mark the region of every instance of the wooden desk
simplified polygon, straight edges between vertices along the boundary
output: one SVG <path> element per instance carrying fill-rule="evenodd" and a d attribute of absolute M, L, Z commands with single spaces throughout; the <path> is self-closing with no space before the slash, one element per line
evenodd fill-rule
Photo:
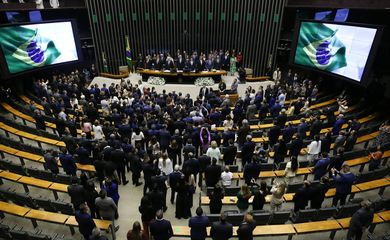
<path fill-rule="evenodd" d="M 97 227 L 102 230 L 109 230 L 111 225 L 112 225 L 112 221 L 107 220 L 95 219 L 94 220 L 94 221 Z M 76 227 L 78 227 L 78 224 L 75 218 L 75 216 L 71 216 L 66 220 L 65 225 Z"/>
<path fill-rule="evenodd" d="M 222 204 L 225 205 L 236 205 L 238 200 L 239 199 L 235 196 L 225 196 L 222 200 Z M 202 196 L 201 199 L 201 205 L 208 205 L 210 204 L 210 200 L 208 196 Z M 267 195 L 265 198 L 266 202 L 269 203 L 271 199 L 271 195 Z M 249 200 L 250 205 L 253 201 L 253 196 L 249 199 Z"/>
<path fill-rule="evenodd" d="M 28 97 L 24 95 L 20 95 L 20 97 L 25 103 L 30 104 L 32 100 L 28 98 Z M 40 110 L 44 110 L 44 107 L 41 105 L 37 103 L 34 103 L 34 106 Z"/>
<path fill-rule="evenodd" d="M 20 158 L 25 159 L 31 160 L 33 161 L 40 162 L 44 163 L 45 162 L 43 158 L 43 156 L 34 154 L 32 153 L 21 151 L 19 151 L 14 154 L 12 154 Z"/>
<path fill-rule="evenodd" d="M 23 187 L 28 194 L 29 190 L 28 186 L 32 186 L 42 188 L 47 190 L 52 183 L 52 182 L 31 177 L 22 176 L 17 182 L 23 184 Z"/>
<path fill-rule="evenodd" d="M 94 221 L 96 225 L 99 229 L 107 231 L 110 230 L 114 238 L 115 233 L 115 229 L 114 231 L 112 224 L 112 221 L 96 219 L 94 219 Z M 65 225 L 69 226 L 70 230 L 72 235 L 76 234 L 75 233 L 74 227 L 78 227 L 78 224 L 75 218 L 75 216 L 71 216 L 66 220 Z"/>
<path fill-rule="evenodd" d="M 3 152 L 7 153 L 8 154 L 13 155 L 19 151 L 20 150 L 16 149 L 6 146 L 2 144 L 0 144 L 0 151 Z"/>
<path fill-rule="evenodd" d="M 31 220 L 34 227 L 35 229 L 38 225 L 37 224 L 37 220 L 60 224 L 65 224 L 66 220 L 71 216 L 68 215 L 44 211 L 31 209 L 25 216 L 27 218 Z"/>
<path fill-rule="evenodd" d="M 387 222 L 390 221 L 390 210 L 386 211 L 377 213 L 377 215 L 383 219 L 383 220 Z"/>
<path fill-rule="evenodd" d="M 258 236 L 270 236 L 287 235 L 291 235 L 296 233 L 296 232 L 292 224 L 285 224 L 283 225 L 268 225 L 258 226 L 254 229 L 253 234 L 253 235 Z"/>
<path fill-rule="evenodd" d="M 251 82 L 262 81 L 266 81 L 270 80 L 270 77 L 268 76 L 259 76 L 257 77 L 246 77 L 246 81 Z"/>
<path fill-rule="evenodd" d="M 53 182 L 49 187 L 50 190 L 62 192 L 67 193 L 67 189 L 69 185 L 64 184 L 60 183 L 57 183 Z"/>
<path fill-rule="evenodd" d="M 348 229 L 350 225 L 350 223 L 351 217 L 348 218 L 336 219 L 337 223 L 338 221 L 339 223 L 343 229 Z M 378 214 L 374 214 L 373 223 L 374 224 L 383 223 L 384 221 Z"/>
<path fill-rule="evenodd" d="M 340 230 L 341 228 L 340 224 L 335 220 L 326 220 L 324 221 L 319 221 L 303 223 L 293 224 L 293 226 L 298 234 L 309 233 L 318 232 L 329 231 Z"/>
<path fill-rule="evenodd" d="M 186 237 L 190 236 L 190 228 L 186 226 L 172 226 L 173 230 L 174 237 L 175 236 L 180 237 Z"/>
<path fill-rule="evenodd" d="M 0 173 L 0 177 L 1 179 L 5 179 L 7 180 L 16 182 L 17 181 L 22 177 L 21 175 L 6 171 L 1 171 Z"/>
<path fill-rule="evenodd" d="M 96 170 L 94 166 L 95 165 L 87 165 L 76 163 L 76 167 L 77 165 L 78 170 L 92 172 L 96 172 Z"/>
<path fill-rule="evenodd" d="M 390 182 L 386 179 L 377 179 L 379 180 L 375 180 L 358 184 L 356 184 L 356 187 L 360 189 L 360 191 L 366 191 L 378 188 L 382 188 L 386 187 L 390 185 Z"/>
<path fill-rule="evenodd" d="M 30 210 L 30 208 L 24 207 L 18 205 L 12 204 L 6 202 L 0 201 L 0 212 L 9 214 L 24 217 Z"/>
<path fill-rule="evenodd" d="M 192 84 L 196 78 L 203 77 L 211 77 L 215 80 L 213 81 L 219 82 L 221 78 L 222 75 L 226 75 L 227 72 L 223 70 L 212 71 L 192 72 L 169 72 L 157 70 L 144 69 L 139 71 L 139 72 L 142 76 L 143 81 L 147 81 L 148 77 L 151 76 L 155 76 L 164 78 L 167 82 L 170 81 L 178 82 L 181 78 L 185 83 L 189 83 L 190 79 Z"/>

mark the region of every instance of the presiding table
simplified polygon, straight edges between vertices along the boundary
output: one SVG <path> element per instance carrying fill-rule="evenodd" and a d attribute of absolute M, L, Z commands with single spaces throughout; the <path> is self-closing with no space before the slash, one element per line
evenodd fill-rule
<path fill-rule="evenodd" d="M 175 72 L 167 70 L 160 70 L 140 69 L 139 72 L 142 76 L 143 81 L 147 81 L 150 76 L 152 76 L 164 78 L 167 83 L 178 83 L 193 84 L 197 78 L 206 77 L 211 77 L 216 83 L 220 82 L 221 78 L 222 75 L 226 75 L 227 73 L 226 71 L 222 70 L 209 71 L 193 72 L 185 72 L 178 70 Z"/>

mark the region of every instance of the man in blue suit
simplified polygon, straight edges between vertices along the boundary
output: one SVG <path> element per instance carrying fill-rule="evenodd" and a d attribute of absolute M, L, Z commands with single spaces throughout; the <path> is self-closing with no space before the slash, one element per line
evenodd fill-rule
<path fill-rule="evenodd" d="M 96 226 L 91 216 L 88 212 L 88 206 L 84 203 L 79 206 L 80 210 L 76 210 L 75 214 L 75 218 L 78 224 L 80 233 L 83 235 L 85 240 L 89 240 L 93 230 Z"/>
<path fill-rule="evenodd" d="M 339 172 L 334 168 L 331 170 L 333 178 L 335 182 L 336 189 L 336 193 L 333 199 L 333 206 L 337 206 L 338 202 L 339 201 L 340 201 L 340 205 L 344 205 L 347 197 L 351 192 L 353 183 L 354 183 L 356 179 L 355 175 L 351 172 L 350 173 L 350 168 L 348 164 L 344 163 L 340 172 Z"/>
<path fill-rule="evenodd" d="M 344 118 L 342 117 L 344 117 L 341 113 L 337 118 L 337 119 L 333 126 L 332 130 L 332 134 L 334 135 L 338 135 L 342 127 L 342 126 L 345 122 Z"/>
<path fill-rule="evenodd" d="M 163 219 L 163 212 L 162 210 L 158 210 L 156 214 L 157 219 L 153 220 L 150 224 L 150 232 L 153 237 L 154 240 L 169 240 L 173 235 L 173 230 L 170 221 Z"/>
<path fill-rule="evenodd" d="M 62 148 L 61 150 L 62 152 L 63 153 L 59 154 L 59 159 L 63 168 L 67 175 L 70 175 L 75 176 L 76 174 L 77 169 L 76 162 L 72 155 L 67 153 L 67 149 L 66 148 Z"/>
<path fill-rule="evenodd" d="M 210 224 L 209 220 L 207 216 L 203 216 L 203 211 L 201 207 L 198 207 L 196 210 L 196 216 L 190 218 L 188 226 L 191 228 L 191 233 L 190 231 L 191 236 L 191 240 L 205 240 L 207 236 L 207 232 L 206 229 Z"/>

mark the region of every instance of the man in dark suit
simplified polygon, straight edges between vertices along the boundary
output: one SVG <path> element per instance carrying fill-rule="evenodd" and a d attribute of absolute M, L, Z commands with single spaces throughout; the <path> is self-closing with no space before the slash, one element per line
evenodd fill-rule
<path fill-rule="evenodd" d="M 78 210 L 80 205 L 81 204 L 85 202 L 84 194 L 85 192 L 84 187 L 78 183 L 78 179 L 75 177 L 73 177 L 72 180 L 72 184 L 67 187 L 67 191 L 71 199 L 71 203 L 73 204 L 75 210 Z"/>
<path fill-rule="evenodd" d="M 258 178 L 260 174 L 261 168 L 260 163 L 259 165 L 256 158 L 254 158 L 254 159 L 246 164 L 244 168 L 244 175 L 245 183 L 248 185 L 250 185 L 253 178 L 256 181 Z"/>
<path fill-rule="evenodd" d="M 152 176 L 156 175 L 155 174 L 155 171 L 152 164 L 150 159 L 148 158 L 146 159 L 144 159 L 144 161 L 142 165 L 142 170 L 144 174 L 144 179 L 145 183 L 143 192 L 144 194 L 145 195 L 148 189 L 151 190 L 152 190 Z"/>
<path fill-rule="evenodd" d="M 286 110 L 284 109 L 282 109 L 280 113 L 277 117 L 276 120 L 278 126 L 279 124 L 280 128 L 284 129 L 282 128 L 284 128 L 287 121 L 287 117 Z"/>
<path fill-rule="evenodd" d="M 203 155 L 199 156 L 198 160 L 199 164 L 199 181 L 198 183 L 199 187 L 202 187 L 203 178 L 203 174 L 208 166 L 210 166 L 211 162 L 211 158 L 210 157 L 206 155 L 206 150 L 204 150 L 203 153 Z"/>
<path fill-rule="evenodd" d="M 221 213 L 220 221 L 218 222 L 214 222 L 211 227 L 210 233 L 210 237 L 214 240 L 227 240 L 232 237 L 233 233 L 233 225 L 225 221 L 227 217 L 225 213 Z"/>
<path fill-rule="evenodd" d="M 180 172 L 180 167 L 179 165 L 175 165 L 174 167 L 174 171 L 168 175 L 168 179 L 169 185 L 171 189 L 171 196 L 170 201 L 173 205 L 174 204 L 175 194 L 177 191 L 177 186 L 180 179 L 182 175 L 182 172 Z"/>
<path fill-rule="evenodd" d="M 229 139 L 229 146 L 225 147 L 223 150 L 223 160 L 226 166 L 227 165 L 233 165 L 237 152 L 237 148 L 238 147 L 234 146 L 234 141 L 233 139 Z"/>
<path fill-rule="evenodd" d="M 298 157 L 303 146 L 303 140 L 300 138 L 298 133 L 295 133 L 292 138 L 292 139 L 287 145 L 288 151 L 289 149 L 290 156 L 293 156 Z"/>
<path fill-rule="evenodd" d="M 276 120 L 274 123 L 274 126 L 269 130 L 268 135 L 269 141 L 269 145 L 272 147 L 278 140 L 279 136 L 281 133 L 281 129 L 279 125 L 278 126 Z"/>
<path fill-rule="evenodd" d="M 205 96 L 208 95 L 209 91 L 209 88 L 206 87 L 208 86 L 203 85 L 205 86 L 202 86 L 199 92 L 199 96 L 207 97 Z"/>
<path fill-rule="evenodd" d="M 207 216 L 203 216 L 203 211 L 201 207 L 198 207 L 196 210 L 196 216 L 192 217 L 189 219 L 189 223 L 188 225 L 191 229 L 190 233 L 191 237 L 192 240 L 205 240 L 207 236 L 207 232 L 206 229 L 210 224 L 209 220 Z"/>
<path fill-rule="evenodd" d="M 88 206 L 84 203 L 80 205 L 80 210 L 76 210 L 75 213 L 75 218 L 78 224 L 79 230 L 82 235 L 83 235 L 85 240 L 89 240 L 93 230 L 96 226 L 91 215 L 87 212 L 89 212 Z"/>
<path fill-rule="evenodd" d="M 242 149 L 241 150 L 242 166 L 242 170 L 247 162 L 251 161 L 256 145 L 252 140 L 252 136 L 247 134 L 246 141 L 243 145 Z"/>
<path fill-rule="evenodd" d="M 331 169 L 333 179 L 335 183 L 336 193 L 334 197 L 332 202 L 333 206 L 337 206 L 337 205 L 340 200 L 340 206 L 344 205 L 347 197 L 351 192 L 353 183 L 356 181 L 356 177 L 351 171 L 350 173 L 350 168 L 348 164 L 344 163 L 341 171 L 337 171 L 335 168 Z"/>
<path fill-rule="evenodd" d="M 308 124 L 307 124 L 305 119 L 303 118 L 300 119 L 300 123 L 297 127 L 297 132 L 298 132 L 300 137 L 303 139 L 305 139 L 307 135 L 306 134 L 307 130 L 308 132 Z"/>
<path fill-rule="evenodd" d="M 198 159 L 194 157 L 194 154 L 190 152 L 188 156 L 189 157 L 188 160 L 184 161 L 183 165 L 182 167 L 183 171 L 187 171 L 194 175 L 195 180 L 196 182 L 197 176 L 198 174 L 200 169 L 200 165 Z"/>
<path fill-rule="evenodd" d="M 164 125 L 162 129 L 160 130 L 159 135 L 160 145 L 161 151 L 165 151 L 168 147 L 171 141 L 172 136 L 171 135 L 169 131 L 167 131 L 167 129 L 165 125 Z"/>
<path fill-rule="evenodd" d="M 340 131 L 342 128 L 342 126 L 345 122 L 344 116 L 342 114 L 338 114 L 340 115 L 338 116 L 336 121 L 333 125 L 332 131 L 332 135 L 338 135 Z"/>
<path fill-rule="evenodd" d="M 250 132 L 250 127 L 248 122 L 249 121 L 245 119 L 243 120 L 242 121 L 242 126 L 238 129 L 237 134 L 237 142 L 239 147 L 241 148 L 243 145 L 249 132 Z"/>
<path fill-rule="evenodd" d="M 126 163 L 125 154 L 123 150 L 121 149 L 120 145 L 116 145 L 115 148 L 116 149 L 112 151 L 110 155 L 111 155 L 111 161 L 115 163 L 117 169 L 118 177 L 121 178 L 123 185 L 125 185 L 129 182 L 126 179 L 126 174 L 125 176 L 126 171 L 125 169 Z"/>
<path fill-rule="evenodd" d="M 183 152 L 184 160 L 187 160 L 188 159 L 188 155 L 191 151 L 194 155 L 196 151 L 196 149 L 193 145 L 192 143 L 192 139 L 190 137 L 188 140 L 187 138 L 187 143 L 183 148 Z"/>
<path fill-rule="evenodd" d="M 357 240 L 361 240 L 364 230 L 372 224 L 374 215 L 374 210 L 371 206 L 371 202 L 367 200 L 368 201 L 364 201 L 361 203 L 362 207 L 362 208 L 357 211 L 353 214 L 351 219 L 350 222 L 350 226 L 347 235 L 347 240 L 351 240 L 353 239 Z"/>
<path fill-rule="evenodd" d="M 311 196 L 312 191 L 311 190 L 311 184 L 308 180 L 304 181 L 303 186 L 298 189 L 295 194 L 293 198 L 294 206 L 294 212 L 298 212 L 300 210 L 304 210 L 306 206 L 307 206 Z"/>
<path fill-rule="evenodd" d="M 212 161 L 212 165 L 208 166 L 205 170 L 205 179 L 207 187 L 214 187 L 218 182 L 220 178 L 222 172 L 222 168 L 221 166 L 216 164 L 217 163 L 217 159 L 213 158 Z"/>
<path fill-rule="evenodd" d="M 293 127 L 291 122 L 288 122 L 287 125 L 286 129 L 285 127 L 282 134 L 283 138 L 287 143 L 290 142 L 295 132 L 295 128 Z"/>
<path fill-rule="evenodd" d="M 76 167 L 76 162 L 72 155 L 67 153 L 67 149 L 65 148 L 61 148 L 62 153 L 60 154 L 59 155 L 59 159 L 63 168 L 67 175 L 69 175 L 76 176 L 77 166 Z"/>
<path fill-rule="evenodd" d="M 157 219 L 153 220 L 150 224 L 150 232 L 153 237 L 154 240 L 169 240 L 173 235 L 173 230 L 170 221 L 163 219 L 163 213 L 160 209 L 156 214 Z"/>
<path fill-rule="evenodd" d="M 310 139 L 314 139 L 314 137 L 315 135 L 319 135 L 321 131 L 322 127 L 322 122 L 319 115 L 318 115 L 312 123 L 310 129 Z"/>
<path fill-rule="evenodd" d="M 77 143 L 73 136 L 70 134 L 69 130 L 66 129 L 65 131 L 65 135 L 63 135 L 62 140 L 65 144 L 66 148 L 67 149 L 69 153 L 74 154 L 76 150 L 77 147 Z"/>

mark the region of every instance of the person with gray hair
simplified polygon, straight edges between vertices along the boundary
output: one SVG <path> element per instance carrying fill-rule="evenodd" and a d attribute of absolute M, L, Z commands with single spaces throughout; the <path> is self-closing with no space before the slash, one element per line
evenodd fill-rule
<path fill-rule="evenodd" d="M 246 141 L 243 145 L 241 150 L 242 166 L 243 169 L 246 163 L 246 162 L 250 162 L 253 156 L 253 155 L 256 145 L 252 140 L 252 136 L 247 134 Z"/>
<path fill-rule="evenodd" d="M 116 205 L 114 201 L 111 197 L 107 197 L 107 193 L 104 189 L 99 192 L 99 198 L 98 196 L 95 200 L 95 204 L 101 218 L 105 220 L 110 220 L 113 222 L 113 226 L 115 226 L 115 218 L 116 218 L 118 214 L 118 210 Z M 119 230 L 119 225 L 115 227 L 115 232 L 118 228 Z"/>
<path fill-rule="evenodd" d="M 351 220 L 350 219 L 350 224 L 346 239 L 349 240 L 355 239 L 356 240 L 361 240 L 362 238 L 363 233 L 367 227 L 368 227 L 372 224 L 374 215 L 374 210 L 373 210 L 371 202 L 368 200 L 361 202 L 361 208 L 353 214 Z"/>
<path fill-rule="evenodd" d="M 231 224 L 226 221 L 227 217 L 226 213 L 222 212 L 224 213 L 221 213 L 220 220 L 219 222 L 214 222 L 211 227 L 210 233 L 210 237 L 214 240 L 227 240 L 231 238 L 233 234 L 233 228 L 232 224 Z"/>
<path fill-rule="evenodd" d="M 99 228 L 95 227 L 92 232 L 91 237 L 90 235 L 89 240 L 107 240 L 109 239 L 105 236 L 100 234 L 102 233 L 101 232 Z"/>
<path fill-rule="evenodd" d="M 238 129 L 237 134 L 237 143 L 239 148 L 241 149 L 250 131 L 250 128 L 249 123 L 247 119 L 243 119 L 242 122 L 242 126 Z"/>

